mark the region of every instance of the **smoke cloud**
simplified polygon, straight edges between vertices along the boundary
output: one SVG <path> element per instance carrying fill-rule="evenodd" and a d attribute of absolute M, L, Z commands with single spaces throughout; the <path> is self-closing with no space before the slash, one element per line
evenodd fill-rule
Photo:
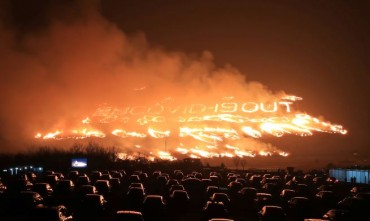
<path fill-rule="evenodd" d="M 190 104 L 199 103 L 214 104 L 227 97 L 248 101 L 268 102 L 282 97 L 283 92 L 273 93 L 259 82 L 248 82 L 244 74 L 229 65 L 218 67 L 214 64 L 212 52 L 205 51 L 196 56 L 162 49 L 149 44 L 143 33 L 128 35 L 100 14 L 98 4 L 88 2 L 70 3 L 61 9 L 50 3 L 46 8 L 42 24 L 35 25 L 35 30 L 18 26 L 16 21 L 11 20 L 10 5 L 4 8 L 5 15 L 0 24 L 0 85 L 1 89 L 0 100 L 2 107 L 0 111 L 0 137 L 3 152 L 26 150 L 34 138 L 35 133 L 41 131 L 45 132 L 65 128 L 72 128 L 84 118 L 93 114 L 99 106 L 106 104 L 118 107 L 146 105 L 150 106 L 172 100 L 179 104 Z M 249 142 L 256 150 L 259 145 L 271 149 L 275 148 L 269 145 L 247 137 L 243 142 Z M 129 148 L 134 142 L 129 139 L 121 139 L 120 146 Z M 166 125 L 166 130 L 174 127 Z M 147 143 L 155 146 L 152 140 Z M 131 128 L 138 127 L 136 122 Z"/>

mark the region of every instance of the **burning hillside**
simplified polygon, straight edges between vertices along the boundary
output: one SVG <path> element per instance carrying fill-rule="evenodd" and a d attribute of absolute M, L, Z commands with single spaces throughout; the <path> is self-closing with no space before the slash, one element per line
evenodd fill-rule
<path fill-rule="evenodd" d="M 148 156 L 170 159 L 183 155 L 196 158 L 221 156 L 234 157 L 278 154 L 284 156 L 289 154 L 262 140 L 268 136 L 280 137 L 286 134 L 309 136 L 317 132 L 347 134 L 342 127 L 311 116 L 294 108 L 294 103 L 302 99 L 295 96 L 288 96 L 283 92 L 272 92 L 260 83 L 248 81 L 245 74 L 230 66 L 218 67 L 213 61 L 213 56 L 208 50 L 197 56 L 192 56 L 179 52 L 171 52 L 148 44 L 145 37 L 141 34 L 129 36 L 99 13 L 96 6 L 86 2 L 74 4 L 73 9 L 77 12 L 70 18 L 59 16 L 48 18 L 47 24 L 32 32 L 21 31 L 0 22 L 0 57 L 1 76 L 0 86 L 2 90 L 0 97 L 2 107 L 0 111 L 1 133 L 0 139 L 4 145 L 16 150 L 26 146 L 31 142 L 43 142 L 47 140 L 57 143 L 63 140 L 83 140 L 87 139 L 113 140 L 121 149 L 134 153 L 143 153 Z"/>
<path fill-rule="evenodd" d="M 224 97 L 219 103 L 209 104 L 201 103 L 182 105 L 169 98 L 150 106 L 128 106 L 120 108 L 104 105 L 98 108 L 91 116 L 87 117 L 74 129 L 59 128 L 52 132 L 36 134 L 35 138 L 47 140 L 51 139 L 58 140 L 95 138 L 108 139 L 114 137 L 120 138 L 123 146 L 129 149 L 133 148 L 147 156 L 158 157 L 164 159 L 176 159 L 173 155 L 181 155 L 194 158 L 227 157 L 253 157 L 257 155 L 264 156 L 275 154 L 283 156 L 289 156 L 286 152 L 279 150 L 269 144 L 265 144 L 257 139 L 266 136 L 281 137 L 286 134 L 290 134 L 302 136 L 311 136 L 315 132 L 335 133 L 346 134 L 346 130 L 341 126 L 322 121 L 309 115 L 292 110 L 293 102 L 302 99 L 295 96 L 285 96 L 281 100 L 268 103 L 256 102 L 239 102 L 233 97 Z"/>

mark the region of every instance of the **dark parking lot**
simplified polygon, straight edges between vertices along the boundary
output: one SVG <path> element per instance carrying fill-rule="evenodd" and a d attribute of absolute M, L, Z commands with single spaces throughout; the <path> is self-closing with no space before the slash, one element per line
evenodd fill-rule
<path fill-rule="evenodd" d="M 186 168 L 167 171 L 166 169 L 158 170 L 102 170 L 86 171 L 72 170 L 63 172 L 48 170 L 41 173 L 27 172 L 15 175 L 3 174 L 1 181 L 1 220 L 136 220 L 201 221 L 222 218 L 226 220 L 244 221 L 273 220 L 298 220 L 313 219 L 340 220 L 359 220 L 368 213 L 370 206 L 370 194 L 368 185 L 340 182 L 323 171 L 312 173 L 288 173 L 284 170 L 272 171 L 257 170 L 251 171 L 237 171 L 213 169 L 201 169 L 190 171 Z"/>

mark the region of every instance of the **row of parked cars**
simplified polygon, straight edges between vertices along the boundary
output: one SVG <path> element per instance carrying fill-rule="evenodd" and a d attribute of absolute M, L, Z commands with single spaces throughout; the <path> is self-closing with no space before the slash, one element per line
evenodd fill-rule
<path fill-rule="evenodd" d="M 15 176 L 3 175 L 0 184 L 0 212 L 1 220 L 114 220 L 137 220 L 154 221 L 163 220 L 167 221 L 178 220 L 200 221 L 217 220 L 249 220 L 253 221 L 278 220 L 363 220 L 370 208 L 370 191 L 368 186 L 342 183 L 324 173 L 316 174 L 294 174 L 255 172 L 251 173 L 219 171 L 193 171 L 186 173 L 181 170 L 167 171 L 163 170 L 126 172 L 125 170 L 79 171 L 74 170 L 63 173 L 49 170 L 42 174 L 37 174 L 30 172 Z"/>

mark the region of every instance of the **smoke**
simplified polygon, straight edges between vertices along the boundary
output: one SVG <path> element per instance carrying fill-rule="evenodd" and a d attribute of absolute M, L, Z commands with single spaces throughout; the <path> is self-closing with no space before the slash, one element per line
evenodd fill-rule
<path fill-rule="evenodd" d="M 10 6 L 4 7 L 4 16 L 0 25 L 0 85 L 1 89 L 0 100 L 2 108 L 0 110 L 0 140 L 3 151 L 18 151 L 27 149 L 36 132 L 52 130 L 60 128 L 71 128 L 78 122 L 94 113 L 99 105 L 106 104 L 120 107 L 130 105 L 154 105 L 167 99 L 172 99 L 179 103 L 216 102 L 225 97 L 231 96 L 248 101 L 272 101 L 284 93 L 273 93 L 257 82 L 247 82 L 246 77 L 235 68 L 228 65 L 224 67 L 215 67 L 212 52 L 205 51 L 196 56 L 190 56 L 180 52 L 167 51 L 149 44 L 143 33 L 128 35 L 100 14 L 98 4 L 90 1 L 69 3 L 61 9 L 60 4 L 47 4 L 41 22 L 36 24 L 19 25 L 26 23 L 11 19 L 15 10 Z M 253 145 L 265 145 L 253 140 Z M 128 139 L 125 146 L 131 143 Z"/>

